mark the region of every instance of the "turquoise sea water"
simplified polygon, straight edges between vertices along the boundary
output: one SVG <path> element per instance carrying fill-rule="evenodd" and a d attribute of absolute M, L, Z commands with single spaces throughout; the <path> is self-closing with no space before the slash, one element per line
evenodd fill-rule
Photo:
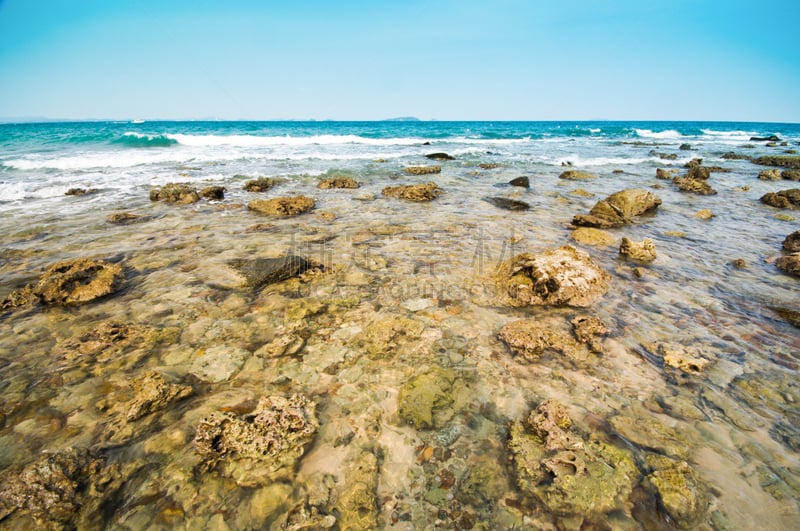
<path fill-rule="evenodd" d="M 724 156 L 731 152 L 751 158 L 800 151 L 800 124 L 683 122 L 385 122 L 126 122 L 0 124 L 0 298 L 37 279 L 46 267 L 61 260 L 85 256 L 111 259 L 124 265 L 125 285 L 118 294 L 84 306 L 16 309 L 0 316 L 0 474 L 12 474 L 42 454 L 87 447 L 123 469 L 126 485 L 103 499 L 104 514 L 92 518 L 78 511 L 70 518 L 116 529 L 290 528 L 304 517 L 319 516 L 318 528 L 343 518 L 354 481 L 373 495 L 361 509 L 370 527 L 391 529 L 546 528 L 672 529 L 680 526 L 653 485 L 652 455 L 674 458 L 687 467 L 700 508 L 690 527 L 705 529 L 795 529 L 800 526 L 799 331 L 776 308 L 800 312 L 799 281 L 774 267 L 784 238 L 800 228 L 800 212 L 764 206 L 758 199 L 767 192 L 799 187 L 795 181 L 758 179 L 765 166 Z M 600 441 L 632 453 L 636 470 L 614 507 L 583 514 L 518 486 L 519 471 L 508 444 L 510 426 L 548 398 L 564 404 L 580 441 Z M 246 482 L 224 467 L 204 471 L 193 440 L 201 419 L 215 411 L 248 414 L 262 396 L 301 394 L 316 402 L 319 430 L 289 475 L 270 482 Z M 612 276 L 609 292 L 589 308 L 508 308 L 486 298 L 487 279 L 497 264 L 520 252 L 537 253 L 567 244 L 587 253 Z M 600 318 L 611 331 L 603 355 L 575 358 L 550 352 L 534 363 L 513 355 L 497 335 L 508 322 L 529 317 L 569 335 L 569 319 L 586 313 Z M 642 187 L 662 198 L 657 212 L 609 232 L 611 245 L 590 245 L 575 239 L 571 219 L 615 191 Z M 301 284 L 281 283 L 252 294 L 228 286 L 227 263 L 244 258 L 280 256 L 298 253 L 324 264 L 325 274 Z M 440 369 L 454 371 L 453 396 L 445 396 L 434 427 L 410 426 L 400 415 L 403 386 Z M 150 370 L 193 389 L 193 395 L 132 422 L 123 421 L 131 383 Z M 149 201 L 149 191 L 170 182 L 226 187 L 225 199 L 178 206 Z M 655 175 L 658 168 L 685 174 L 685 165 L 696 157 L 719 169 L 709 180 L 717 195 L 688 195 Z M 301 194 L 314 198 L 314 211 L 294 218 L 270 218 L 246 209 L 250 200 Z M 98 352 L 87 337 L 110 323 L 157 331 L 170 340 L 114 345 Z M 433 181 L 443 195 L 429 203 L 411 203 L 383 196 L 384 187 Z M 196 359 L 210 352 L 240 360 L 231 374 L 213 383 L 197 376 Z M 653 239 L 658 257 L 649 264 L 631 263 L 618 255 L 620 238 Z M 699 375 L 668 366 L 655 344 L 697 359 Z M 362 185 L 354 190 L 318 190 L 321 177 L 350 176 Z M 245 192 L 243 183 L 255 177 L 277 178 L 279 184 L 264 193 Z M 526 202 L 529 210 L 507 212 L 482 199 L 490 196 Z M 0 527 L 25 528 L 32 521 L 23 510 L 0 518 Z M 287 338 L 301 347 L 295 354 L 273 357 L 265 353 Z M 123 211 L 142 216 L 139 223 L 114 226 L 106 217 Z M 594 179 L 574 181 L 559 178 L 565 168 L 592 172 Z M 407 166 L 441 165 L 440 174 L 407 175 Z M 368 480 L 353 480 L 365 461 L 375 462 Z M 510 187 L 508 181 L 528 176 L 531 189 Z M 455 160 L 431 161 L 425 154 L 447 152 Z M 95 189 L 84 196 L 65 196 L 67 189 Z M 388 336 L 385 352 L 373 343 Z"/>

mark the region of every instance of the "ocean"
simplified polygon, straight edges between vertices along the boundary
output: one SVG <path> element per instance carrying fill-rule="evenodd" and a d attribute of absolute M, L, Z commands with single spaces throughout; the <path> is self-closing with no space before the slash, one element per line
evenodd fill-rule
<path fill-rule="evenodd" d="M 799 279 L 777 269 L 784 238 L 800 229 L 800 211 L 767 206 L 758 199 L 770 192 L 800 187 L 781 166 L 774 180 L 760 179 L 759 157 L 796 157 L 800 146 L 800 124 L 716 122 L 315 122 L 155 122 L 140 121 L 0 124 L 0 301 L 36 283 L 52 264 L 76 258 L 101 259 L 121 266 L 122 279 L 113 293 L 84 304 L 10 303 L 0 314 L 0 476 L 0 526 L 71 525 L 116 529 L 181 528 L 525 529 L 529 528 L 674 529 L 800 528 Z M 607 272 L 608 288 L 592 304 L 514 305 L 497 299 L 497 267 L 522 253 L 541 254 L 569 244 Z M 636 188 L 658 196 L 659 207 L 600 233 L 575 232 L 573 219 L 616 191 Z M 310 271 L 251 289 L 231 264 L 290 255 L 307 259 Z M 182 182 L 192 188 L 225 187 L 224 196 L 179 205 L 150 200 L 151 190 Z M 269 216 L 248 208 L 253 200 L 301 195 L 313 198 L 314 210 L 295 216 Z M 688 193 L 656 171 L 682 177 L 696 158 L 710 170 L 711 195 Z M 389 187 L 435 182 L 440 194 L 430 202 L 407 201 L 383 192 Z M 571 321 L 589 316 L 600 320 L 609 331 L 588 345 L 574 342 Z M 638 261 L 620 255 L 620 240 L 653 240 L 655 260 Z M 501 331 L 524 318 L 536 329 L 514 348 Z M 320 180 L 348 177 L 360 184 L 354 189 L 318 189 Z M 42 454 L 69 461 L 63 469 L 42 471 Z M 565 421 L 542 428 L 554 402 Z M 273 179 L 264 192 L 245 190 L 248 180 Z M 412 174 L 407 168 L 439 166 L 436 173 Z M 45 477 L 38 486 L 8 478 L 34 477 Z M 78 486 L 71 490 L 54 486 L 64 476 Z M 43 492 L 58 491 L 59 512 Z M 120 212 L 132 215 L 130 224 L 111 221 Z M 508 184 L 527 176 L 529 188 Z M 563 176 L 570 169 L 592 175 Z"/>

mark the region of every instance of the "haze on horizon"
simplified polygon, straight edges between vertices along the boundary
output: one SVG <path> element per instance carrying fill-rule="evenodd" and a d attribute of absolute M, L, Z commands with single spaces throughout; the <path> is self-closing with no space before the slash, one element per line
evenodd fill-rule
<path fill-rule="evenodd" d="M 220 119 L 275 120 L 290 119 L 377 120 L 406 116 L 442 120 L 677 120 L 800 122 L 800 56 L 796 52 L 796 25 L 800 18 L 800 2 L 779 0 L 766 4 L 747 1 L 672 0 L 599 2 L 590 0 L 550 3 L 521 0 L 465 0 L 369 2 L 365 0 L 278 2 L 274 1 L 140 0 L 131 2 L 35 0 L 0 0 L 0 118 L 44 117 L 54 119 Z"/>

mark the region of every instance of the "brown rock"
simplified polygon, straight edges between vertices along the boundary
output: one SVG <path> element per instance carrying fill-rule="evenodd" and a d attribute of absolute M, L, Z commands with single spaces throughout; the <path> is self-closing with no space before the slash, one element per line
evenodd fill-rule
<path fill-rule="evenodd" d="M 33 304 L 38 300 L 30 286 L 26 286 L 18 290 L 13 291 L 0 301 L 0 311 L 12 310 L 16 308 Z"/>
<path fill-rule="evenodd" d="M 314 208 L 315 202 L 312 198 L 305 196 L 289 196 L 287 197 L 280 197 L 267 200 L 259 199 L 251 200 L 248 204 L 248 209 L 264 214 L 284 217 L 293 216 L 308 212 Z"/>
<path fill-rule="evenodd" d="M 120 225 L 126 225 L 140 222 L 145 221 L 150 218 L 144 216 L 135 214 L 128 212 L 122 212 L 118 213 L 109 214 L 106 219 L 110 223 Z"/>
<path fill-rule="evenodd" d="M 578 215 L 573 218 L 573 224 L 580 226 L 585 226 L 601 228 L 607 228 L 621 226 L 632 222 L 634 217 L 655 210 L 662 202 L 660 198 L 648 191 L 641 189 L 627 189 L 615 193 L 597 203 L 591 210 L 588 215 Z"/>
<path fill-rule="evenodd" d="M 619 254 L 633 260 L 644 262 L 649 262 L 655 260 L 656 257 L 655 244 L 652 239 L 645 239 L 641 242 L 636 242 L 631 240 L 626 237 L 623 237 L 620 245 Z"/>
<path fill-rule="evenodd" d="M 789 234 L 784 240 L 782 245 L 784 250 L 791 252 L 800 252 L 800 230 L 793 233 Z"/>
<path fill-rule="evenodd" d="M 168 383 L 161 374 L 155 371 L 149 371 L 142 376 L 134 379 L 131 383 L 135 397 L 128 406 L 126 421 L 131 422 L 155 411 L 164 409 L 171 403 L 193 395 L 193 389 L 189 386 Z"/>
<path fill-rule="evenodd" d="M 775 166 L 796 169 L 800 169 L 800 156 L 782 155 L 776 156 L 764 156 L 755 158 L 751 161 L 756 164 L 770 166 Z"/>
<path fill-rule="evenodd" d="M 382 190 L 383 195 L 390 197 L 408 200 L 418 202 L 430 201 L 440 196 L 442 191 L 434 182 L 429 182 L 425 184 L 407 185 L 402 185 L 391 187 L 387 187 Z"/>
<path fill-rule="evenodd" d="M 87 189 L 81 188 L 69 188 L 65 193 L 65 195 L 70 196 L 80 196 L 92 194 L 97 192 L 98 190 L 94 188 Z"/>
<path fill-rule="evenodd" d="M 269 190 L 277 184 L 279 183 L 279 180 L 271 178 L 264 177 L 260 177 L 260 178 L 249 180 L 244 184 L 243 189 L 250 192 L 264 192 Z"/>
<path fill-rule="evenodd" d="M 573 180 L 588 180 L 597 178 L 596 175 L 588 172 L 575 170 L 569 170 L 562 172 L 559 176 L 560 179 Z"/>
<path fill-rule="evenodd" d="M 710 168 L 705 167 L 701 166 L 692 166 L 687 173 L 686 177 L 689 179 L 702 180 L 706 180 L 710 178 Z"/>
<path fill-rule="evenodd" d="M 775 263 L 776 267 L 787 274 L 800 277 L 800 252 L 797 252 L 778 258 Z"/>
<path fill-rule="evenodd" d="M 324 189 L 355 189 L 360 187 L 360 184 L 351 177 L 340 176 L 338 177 L 323 179 L 318 183 L 317 188 Z"/>
<path fill-rule="evenodd" d="M 776 181 L 781 180 L 781 174 L 780 170 L 776 169 L 766 169 L 768 170 L 763 170 L 759 172 L 758 179 L 763 180 L 772 181 Z"/>
<path fill-rule="evenodd" d="M 226 190 L 226 188 L 222 186 L 210 186 L 202 189 L 199 193 L 200 197 L 210 200 L 220 200 L 224 199 L 224 193 Z"/>
<path fill-rule="evenodd" d="M 441 172 L 441 166 L 412 166 L 404 168 L 404 172 L 411 175 L 420 175 L 437 174 Z"/>
<path fill-rule="evenodd" d="M 506 324 L 500 331 L 498 336 L 509 348 L 515 354 L 530 362 L 536 361 L 540 357 L 547 352 L 566 355 L 573 357 L 578 345 L 574 339 L 566 334 L 549 328 L 541 323 L 536 319 L 523 319 Z"/>
<path fill-rule="evenodd" d="M 705 180 L 697 179 L 693 179 L 686 177 L 676 177 L 673 181 L 680 191 L 694 193 L 701 195 L 714 195 L 717 193 Z"/>
<path fill-rule="evenodd" d="M 191 204 L 199 201 L 200 197 L 196 189 L 185 183 L 168 183 L 162 187 L 154 189 L 150 191 L 150 200 L 178 204 Z"/>
<path fill-rule="evenodd" d="M 659 168 L 656 171 L 656 178 L 664 180 L 672 180 L 676 175 L 676 170 L 667 170 Z"/>
<path fill-rule="evenodd" d="M 761 202 L 777 208 L 795 208 L 800 207 L 800 189 L 789 189 L 776 192 L 771 192 L 766 194 L 760 198 Z"/>
<path fill-rule="evenodd" d="M 477 166 L 481 169 L 487 170 L 496 169 L 502 167 L 502 165 L 498 163 L 481 163 Z"/>
<path fill-rule="evenodd" d="M 434 153 L 426 154 L 425 157 L 432 160 L 455 160 L 455 157 L 452 156 L 446 153 L 442 153 L 441 152 L 437 153 Z"/>
<path fill-rule="evenodd" d="M 528 176 L 522 176 L 511 180 L 508 184 L 514 186 L 526 188 L 530 188 L 530 184 Z"/>
<path fill-rule="evenodd" d="M 589 245 L 605 247 L 611 246 L 615 244 L 617 240 L 613 234 L 603 230 L 589 227 L 580 227 L 571 232 L 571 238 L 577 242 Z"/>
<path fill-rule="evenodd" d="M 800 170 L 785 170 L 781 172 L 781 177 L 783 180 L 800 181 Z"/>
<path fill-rule="evenodd" d="M 123 282 L 124 278 L 121 265 L 101 260 L 79 258 L 59 262 L 50 266 L 42 275 L 37 285 L 33 288 L 33 292 L 43 304 L 62 304 L 66 305 L 79 304 L 91 301 L 115 292 Z"/>

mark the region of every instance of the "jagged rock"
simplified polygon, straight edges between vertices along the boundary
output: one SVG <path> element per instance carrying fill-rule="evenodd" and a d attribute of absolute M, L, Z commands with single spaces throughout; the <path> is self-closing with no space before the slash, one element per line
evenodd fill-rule
<path fill-rule="evenodd" d="M 677 171 L 673 169 L 674 170 L 667 170 L 659 168 L 656 171 L 656 178 L 664 180 L 672 180 L 676 175 Z"/>
<path fill-rule="evenodd" d="M 268 359 L 286 356 L 291 356 L 300 352 L 305 345 L 305 339 L 300 335 L 292 333 L 286 333 L 280 335 L 271 342 L 266 344 L 256 351 L 254 355 Z"/>
<path fill-rule="evenodd" d="M 106 219 L 110 223 L 120 225 L 126 225 L 140 222 L 148 220 L 149 218 L 145 216 L 135 214 L 128 212 L 122 212 L 118 213 L 109 214 Z"/>
<path fill-rule="evenodd" d="M 551 305 L 589 306 L 609 289 L 610 275 L 591 259 L 589 255 L 570 246 L 564 246 L 557 249 L 552 249 L 539 254 L 522 253 L 499 265 L 494 275 L 494 281 L 498 290 L 499 302 L 512 306 Z"/>
<path fill-rule="evenodd" d="M 200 197 L 210 200 L 224 200 L 224 193 L 226 190 L 226 188 L 222 186 L 210 186 L 202 189 L 199 193 Z"/>
<path fill-rule="evenodd" d="M 763 156 L 752 159 L 753 163 L 761 165 L 782 167 L 796 169 L 800 169 L 800 156 L 782 155 L 772 155 L 768 156 Z"/>
<path fill-rule="evenodd" d="M 360 187 L 360 184 L 351 177 L 340 176 L 338 177 L 323 179 L 318 183 L 317 188 L 322 189 L 355 189 Z"/>
<path fill-rule="evenodd" d="M 717 193 L 705 180 L 699 179 L 694 179 L 686 177 L 677 177 L 673 179 L 673 183 L 677 186 L 680 191 L 685 192 L 696 193 L 700 195 L 714 195 Z"/>
<path fill-rule="evenodd" d="M 771 311 L 772 310 L 789 323 L 796 328 L 800 328 L 800 311 L 794 310 L 788 308 L 776 307 L 770 307 Z"/>
<path fill-rule="evenodd" d="M 38 299 L 35 295 L 31 286 L 24 286 L 23 288 L 13 291 L 0 301 L 0 311 L 12 310 L 19 307 L 31 305 L 38 301 Z"/>
<path fill-rule="evenodd" d="M 345 482 L 339 494 L 336 509 L 339 515 L 336 522 L 339 529 L 344 530 L 369 530 L 377 528 L 378 506 L 377 490 L 378 484 L 378 462 L 376 456 L 371 452 L 365 451 L 348 467 Z"/>
<path fill-rule="evenodd" d="M 437 174 L 441 172 L 441 166 L 412 166 L 404 168 L 404 172 L 411 175 L 420 175 Z"/>
<path fill-rule="evenodd" d="M 243 186 L 243 190 L 251 192 L 265 192 L 269 190 L 281 181 L 277 179 L 264 177 L 258 177 L 260 178 L 248 180 Z"/>
<path fill-rule="evenodd" d="M 202 380 L 213 383 L 219 383 L 227 380 L 236 372 L 240 369 L 250 355 L 250 352 L 244 349 L 225 345 L 219 345 L 208 348 L 192 359 L 192 363 L 189 369 L 189 373 Z"/>
<path fill-rule="evenodd" d="M 657 156 L 659 159 L 664 160 L 676 160 L 677 158 L 677 154 L 673 153 L 668 153 L 658 152 L 654 150 L 651 150 L 649 154 L 652 156 Z"/>
<path fill-rule="evenodd" d="M 786 273 L 791 275 L 800 277 L 800 252 L 798 252 L 778 258 L 775 263 L 777 268 Z"/>
<path fill-rule="evenodd" d="M 91 194 L 95 193 L 99 190 L 95 188 L 86 189 L 82 188 L 69 188 L 65 193 L 66 196 L 82 196 Z"/>
<path fill-rule="evenodd" d="M 559 176 L 560 179 L 573 180 L 588 180 L 597 178 L 596 175 L 589 172 L 574 170 L 569 170 L 562 172 Z"/>
<path fill-rule="evenodd" d="M 692 169 L 693 168 L 702 166 L 703 159 L 701 158 L 694 158 L 685 164 L 684 167 L 688 169 Z"/>
<path fill-rule="evenodd" d="M 763 180 L 772 181 L 776 181 L 781 180 L 781 174 L 780 170 L 776 169 L 766 169 L 768 170 L 763 170 L 759 172 L 758 179 Z"/>
<path fill-rule="evenodd" d="M 33 289 L 33 294 L 44 304 L 55 304 L 70 305 L 86 303 L 113 293 L 118 290 L 124 279 L 122 267 L 118 264 L 100 260 L 77 258 L 56 263 L 50 266 L 42 275 L 38 283 Z"/>
<path fill-rule="evenodd" d="M 241 487 L 261 486 L 279 479 L 291 479 L 296 464 L 313 438 L 319 426 L 316 416 L 316 404 L 302 395 L 294 395 L 288 398 L 280 396 L 271 396 L 262 398 L 252 413 L 240 416 L 225 412 L 215 412 L 202 420 L 197 427 L 194 440 L 195 451 L 202 457 L 201 467 L 205 470 L 219 469 L 224 476 L 231 477 Z"/>
<path fill-rule="evenodd" d="M 577 242 L 589 245 L 605 247 L 615 245 L 617 238 L 612 234 L 603 230 L 590 227 L 580 227 L 571 232 L 571 238 Z"/>
<path fill-rule="evenodd" d="M 662 506 L 667 513 L 681 529 L 693 529 L 704 520 L 710 503 L 710 497 L 707 487 L 699 480 L 690 466 L 687 462 L 656 454 L 648 454 L 646 458 L 648 466 L 652 471 L 644 480 L 656 490 Z"/>
<path fill-rule="evenodd" d="M 530 208 L 529 204 L 522 201 L 501 197 L 484 197 L 483 200 L 499 208 L 507 210 L 516 211 L 526 210 Z"/>
<path fill-rule="evenodd" d="M 235 259 L 227 263 L 239 276 L 236 283 L 241 287 L 246 287 L 255 290 L 267 285 L 283 281 L 306 272 L 311 266 L 305 258 L 295 255 L 282 256 L 284 257 Z"/>
<path fill-rule="evenodd" d="M 454 370 L 438 367 L 434 368 L 413 377 L 400 389 L 398 396 L 398 413 L 401 420 L 413 426 L 418 430 L 427 429 L 439 429 L 445 426 L 455 413 L 453 407 L 455 396 L 463 386 L 458 380 L 458 376 Z"/>
<path fill-rule="evenodd" d="M 783 180 L 800 181 L 800 170 L 783 170 L 781 173 L 781 177 Z"/>
<path fill-rule="evenodd" d="M 455 157 L 452 156 L 446 153 L 444 153 L 438 152 L 440 153 L 436 153 L 426 154 L 425 157 L 429 159 L 436 160 L 455 160 Z"/>
<path fill-rule="evenodd" d="M 591 210 L 588 215 L 576 215 L 573 219 L 573 224 L 580 226 L 585 226 L 601 228 L 607 228 L 620 226 L 631 223 L 634 217 L 655 210 L 662 202 L 660 198 L 648 191 L 640 189 L 627 189 L 615 193 L 597 203 Z"/>
<path fill-rule="evenodd" d="M 789 189 L 776 192 L 769 192 L 760 198 L 761 202 L 777 208 L 791 208 L 789 209 L 800 207 L 800 189 L 794 188 L 796 189 Z"/>
<path fill-rule="evenodd" d="M 200 197 L 196 189 L 185 183 L 168 183 L 162 187 L 154 189 L 150 191 L 150 201 L 159 201 L 168 203 L 183 204 L 191 204 L 199 201 Z"/>
<path fill-rule="evenodd" d="M 135 397 L 127 407 L 126 421 L 130 422 L 156 411 L 164 409 L 171 403 L 193 395 L 192 387 L 167 382 L 161 373 L 154 371 L 148 371 L 143 375 L 134 379 L 131 383 Z"/>
<path fill-rule="evenodd" d="M 534 362 L 546 353 L 551 353 L 575 357 L 579 345 L 573 338 L 566 334 L 552 329 L 535 319 L 522 319 L 506 324 L 500 331 L 498 336 L 509 348 L 512 352 L 529 362 Z"/>
<path fill-rule="evenodd" d="M 576 317 L 571 320 L 572 330 L 574 335 L 578 341 L 588 346 L 591 351 L 601 355 L 604 351 L 602 343 L 602 338 L 607 336 L 612 332 L 598 317 L 581 315 Z"/>
<path fill-rule="evenodd" d="M 507 445 L 512 455 L 517 484 L 523 494 L 532 498 L 545 506 L 551 512 L 567 517 L 575 517 L 580 525 L 582 518 L 595 517 L 624 508 L 639 474 L 631 453 L 623 448 L 614 446 L 597 438 L 583 439 L 578 432 L 572 430 L 572 422 L 563 405 L 553 400 L 545 400 L 524 422 L 516 421 L 511 423 Z"/>
<path fill-rule="evenodd" d="M 619 254 L 633 260 L 644 262 L 649 262 L 655 260 L 656 256 L 655 244 L 653 240 L 648 238 L 640 242 L 635 242 L 623 236 L 619 250 Z"/>
<path fill-rule="evenodd" d="M 248 209 L 264 214 L 285 217 L 294 216 L 305 213 L 313 209 L 315 205 L 314 199 L 306 196 L 299 195 L 299 196 L 280 197 L 266 200 L 260 199 L 251 200 L 248 204 Z"/>
<path fill-rule="evenodd" d="M 416 202 L 421 202 L 430 201 L 440 196 L 443 191 L 434 183 L 430 182 L 424 184 L 406 185 L 402 185 L 391 187 L 387 187 L 382 190 L 382 194 L 388 197 L 403 199 Z"/>
<path fill-rule="evenodd" d="M 783 249 L 789 252 L 800 252 L 800 230 L 793 233 L 789 234 L 784 240 L 782 245 Z"/>
<path fill-rule="evenodd" d="M 530 188 L 530 184 L 528 176 L 522 176 L 511 180 L 508 184 L 512 186 L 527 188 Z"/>
<path fill-rule="evenodd" d="M 711 168 L 706 167 L 702 166 L 692 166 L 687 173 L 686 178 L 690 179 L 701 180 L 707 180 L 710 178 Z"/>

